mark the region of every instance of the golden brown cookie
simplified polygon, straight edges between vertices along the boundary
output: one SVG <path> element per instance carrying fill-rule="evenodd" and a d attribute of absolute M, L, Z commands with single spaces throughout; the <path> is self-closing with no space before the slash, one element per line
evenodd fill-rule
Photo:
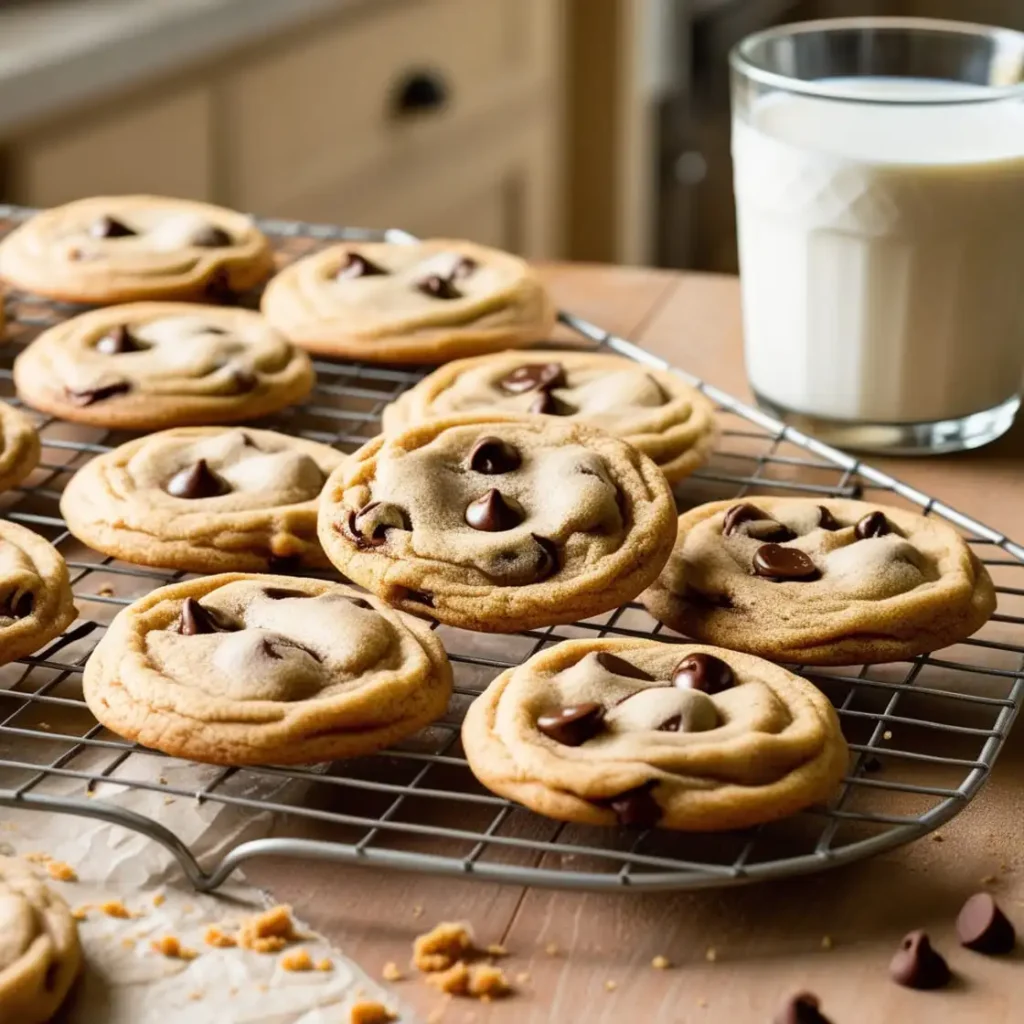
<path fill-rule="evenodd" d="M 84 695 L 96 718 L 120 736 L 175 756 L 219 764 L 307 763 L 368 754 L 418 730 L 443 714 L 452 688 L 451 668 L 442 646 L 430 628 L 351 588 L 321 580 L 274 576 L 227 574 L 191 580 L 155 590 L 119 613 L 89 659 L 84 676 Z"/>
<path fill-rule="evenodd" d="M 61 1006 L 77 976 L 81 963 L 81 951 L 76 923 L 67 904 L 35 875 L 30 865 L 11 857 L 0 857 L 0 1020 L 7 1024 L 46 1024 Z"/>
<path fill-rule="evenodd" d="M 656 577 L 675 539 L 675 506 L 666 480 L 652 461 L 626 443 L 588 426 L 554 419 L 481 416 L 435 420 L 393 436 L 374 439 L 353 455 L 330 477 L 323 494 L 318 530 L 326 554 L 344 574 L 405 611 L 432 616 L 444 623 L 483 631 L 506 632 L 575 621 L 613 609 L 633 598 Z"/>
<path fill-rule="evenodd" d="M 219 300 L 248 290 L 263 282 L 273 269 L 273 256 L 268 240 L 245 215 L 210 204 L 158 196 L 132 195 L 88 198 L 40 212 L 0 242 L 0 276 L 14 287 L 58 300 L 103 305 L 150 299 Z"/>
<path fill-rule="evenodd" d="M 49 641 L 60 635 L 75 618 L 77 611 L 74 605 L 67 567 L 63 557 L 50 543 L 30 530 L 17 524 L 0 519 L 0 664 L 5 664 L 33 653 Z"/>
<path fill-rule="evenodd" d="M 561 351 L 527 353 L 512 351 L 451 362 L 433 372 L 383 410 L 384 432 L 393 433 L 438 417 L 469 413 L 545 414 L 597 427 L 624 439 L 654 460 L 672 483 L 683 478 L 706 461 L 715 443 L 717 432 L 712 403 L 675 373 L 650 369 L 623 357 L 601 353 Z"/>
<path fill-rule="evenodd" d="M 469 709 L 462 730 L 463 747 L 473 774 L 488 788 L 550 817 L 573 822 L 706 831 L 741 828 L 781 818 L 829 797 L 846 771 L 847 749 L 834 709 L 817 687 L 777 666 L 751 656 L 711 647 L 618 639 L 566 641 L 544 650 L 497 677 Z"/>
<path fill-rule="evenodd" d="M 996 604 L 992 580 L 959 533 L 948 523 L 898 508 L 853 500 L 757 497 L 744 502 L 724 501 L 698 506 L 680 517 L 677 544 L 661 576 L 641 598 L 654 617 L 694 639 L 779 660 L 811 665 L 844 665 L 902 660 L 964 640 L 986 623 Z"/>
<path fill-rule="evenodd" d="M 72 534 L 102 553 L 140 564 L 198 572 L 256 571 L 328 565 L 316 535 L 317 501 L 327 476 L 345 457 L 331 447 L 275 432 L 245 428 L 188 427 L 169 430 L 136 439 L 90 461 L 71 479 L 61 498 L 61 511 Z"/>
<path fill-rule="evenodd" d="M 439 363 L 450 359 L 527 345 L 547 338 L 555 324 L 556 310 L 532 268 L 517 256 L 464 241 L 432 240 L 409 244 L 379 243 L 342 243 L 302 259 L 283 269 L 267 286 L 261 309 L 272 323 L 300 347 L 326 355 L 376 362 Z"/>
<path fill-rule="evenodd" d="M 19 355 L 14 364 L 14 378 L 20 396 L 33 407 L 68 420 L 121 429 L 150 430 L 169 426 L 206 425 L 252 419 L 273 413 L 306 397 L 316 380 L 308 355 L 290 344 L 261 315 L 241 308 L 146 302 L 109 307 L 84 313 L 45 331 Z"/>
<path fill-rule="evenodd" d="M 10 489 L 21 483 L 39 463 L 41 451 L 41 444 L 37 431 L 27 416 L 19 410 L 0 401 L 0 492 Z"/>

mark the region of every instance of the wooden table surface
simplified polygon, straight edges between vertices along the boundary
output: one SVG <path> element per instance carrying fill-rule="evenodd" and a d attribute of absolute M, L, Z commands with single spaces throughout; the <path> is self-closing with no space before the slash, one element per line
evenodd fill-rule
<path fill-rule="evenodd" d="M 511 975 L 527 971 L 529 979 L 511 999 L 486 1005 L 462 999 L 448 1005 L 441 1021 L 480 1024 L 681 1024 L 685 1022 L 767 1024 L 786 995 L 799 988 L 815 991 L 833 1024 L 882 1024 L 893 1021 L 1006 1023 L 1024 1021 L 1024 952 L 997 960 L 959 948 L 952 925 L 963 899 L 987 885 L 1024 932 L 1024 760 L 1019 727 L 978 799 L 942 830 L 940 843 L 930 838 L 861 863 L 802 879 L 694 894 L 595 894 L 549 891 L 293 861 L 253 861 L 247 875 L 327 935 L 374 976 L 388 960 L 406 965 L 413 937 L 437 920 L 468 920 L 483 943 L 503 943 L 511 952 L 504 965 Z M 739 396 L 747 396 L 742 362 L 738 283 L 729 277 L 617 268 L 552 265 L 544 271 L 559 303 Z M 1023 473 L 1024 422 L 1006 437 L 979 452 L 925 460 L 880 459 L 877 465 L 1019 540 L 1024 539 Z M 887 963 L 904 932 L 925 927 L 958 975 L 954 987 L 930 994 L 901 989 L 888 979 Z M 412 978 L 395 985 L 396 996 L 426 1017 L 443 999 Z M 671 960 L 670 970 L 654 970 L 650 960 L 659 954 Z"/>

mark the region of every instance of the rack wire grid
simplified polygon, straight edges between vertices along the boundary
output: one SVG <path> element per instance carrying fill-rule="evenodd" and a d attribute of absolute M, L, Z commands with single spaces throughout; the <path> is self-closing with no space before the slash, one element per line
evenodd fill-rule
<path fill-rule="evenodd" d="M 681 508 L 719 498 L 766 494 L 858 497 L 920 509 L 959 527 L 996 580 L 1000 607 L 981 634 L 945 650 L 904 662 L 836 670 L 802 670 L 834 701 L 852 752 L 849 772 L 831 803 L 758 828 L 712 835 L 602 828 L 553 822 L 488 792 L 475 781 L 461 753 L 458 728 L 467 705 L 500 671 L 565 638 L 618 636 L 682 641 L 634 603 L 574 625 L 496 636 L 437 626 L 455 669 L 455 693 L 444 719 L 393 748 L 371 757 L 308 767 L 221 768 L 181 762 L 123 740 L 99 726 L 81 697 L 82 666 L 115 612 L 142 594 L 185 575 L 139 567 L 91 552 L 71 536 L 59 514 L 60 491 L 76 468 L 130 436 L 115 431 L 85 428 L 34 413 L 45 450 L 42 464 L 25 486 L 2 496 L 0 514 L 44 534 L 67 557 L 80 614 L 77 624 L 38 653 L 0 669 L 0 806 L 88 816 L 142 832 L 170 850 L 196 888 L 212 891 L 242 862 L 261 855 L 285 854 L 519 884 L 618 891 L 715 887 L 811 872 L 852 861 L 916 839 L 952 818 L 978 793 L 1008 733 L 1024 695 L 1024 549 L 1002 535 L 852 457 L 813 440 L 577 316 L 562 314 L 561 342 L 596 346 L 681 375 L 718 404 L 723 430 L 712 461 L 677 488 Z M 351 451 L 377 432 L 381 410 L 428 371 L 321 359 L 318 386 L 310 400 L 261 424 Z M 74 307 L 13 293 L 8 296 L 8 331 L 0 355 L 0 392 L 14 403 L 11 360 L 41 330 L 78 311 Z M 263 220 L 284 263 L 338 240 L 411 239 L 402 231 L 377 232 Z M 183 801 L 202 818 L 227 814 L 233 823 L 230 841 L 217 829 L 171 830 L 166 805 Z M 32 211 L 0 206 L 0 237 Z"/>

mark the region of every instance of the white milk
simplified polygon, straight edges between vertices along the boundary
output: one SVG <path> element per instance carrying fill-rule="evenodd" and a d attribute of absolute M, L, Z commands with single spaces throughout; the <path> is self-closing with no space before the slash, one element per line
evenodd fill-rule
<path fill-rule="evenodd" d="M 748 374 L 755 392 L 790 410 L 835 419 L 890 423 L 955 418 L 996 407 L 1018 392 L 1024 370 L 1024 102 L 951 106 L 889 106 L 776 94 L 757 102 L 749 122 L 734 121 L 733 143 Z M 845 79 L 830 83 L 844 92 L 904 99 L 923 92 L 961 95 L 977 87 L 921 80 Z"/>

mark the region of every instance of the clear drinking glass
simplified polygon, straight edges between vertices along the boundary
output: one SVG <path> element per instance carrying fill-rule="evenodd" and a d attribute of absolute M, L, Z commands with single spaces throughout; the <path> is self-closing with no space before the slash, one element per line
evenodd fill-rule
<path fill-rule="evenodd" d="M 855 18 L 781 26 L 746 38 L 731 53 L 734 161 L 747 370 L 758 403 L 779 417 L 838 446 L 906 453 L 954 451 L 986 444 L 1008 429 L 1017 413 L 1024 374 L 1024 34 L 985 26 L 910 18 Z"/>

